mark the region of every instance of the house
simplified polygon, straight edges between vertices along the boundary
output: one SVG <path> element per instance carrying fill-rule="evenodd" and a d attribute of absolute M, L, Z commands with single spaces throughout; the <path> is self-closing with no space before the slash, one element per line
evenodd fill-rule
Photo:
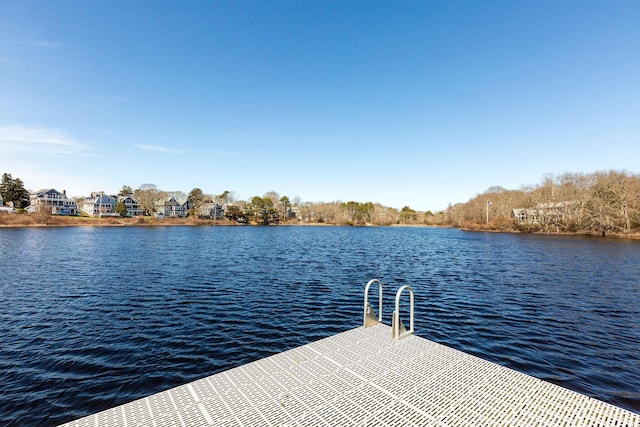
<path fill-rule="evenodd" d="M 182 210 L 184 213 L 184 217 L 188 216 L 191 211 L 193 208 L 193 207 L 192 203 L 188 200 L 186 200 L 181 206 Z"/>
<path fill-rule="evenodd" d="M 130 196 L 118 196 L 118 201 L 123 203 L 127 212 L 126 216 L 131 217 L 137 216 L 144 215 L 144 210 L 140 206 L 138 202 Z"/>
<path fill-rule="evenodd" d="M 0 212 L 11 213 L 15 213 L 16 211 L 16 209 L 11 206 L 4 206 L 2 197 L 0 194 Z"/>
<path fill-rule="evenodd" d="M 116 196 L 105 195 L 104 192 L 92 192 L 90 196 L 85 198 L 79 203 L 78 207 L 84 214 L 95 217 L 114 216 L 118 216 L 115 210 L 116 205 L 118 200 Z"/>
<path fill-rule="evenodd" d="M 284 218 L 288 220 L 292 219 L 296 219 L 298 216 L 299 208 L 297 207 L 288 207 L 284 212 Z"/>
<path fill-rule="evenodd" d="M 572 209 L 576 207 L 577 203 L 572 201 L 568 201 L 564 202 L 559 202 L 541 203 L 537 204 L 535 208 L 518 208 L 512 210 L 512 215 L 518 224 L 555 224 L 562 223 L 570 211 Z"/>
<path fill-rule="evenodd" d="M 512 210 L 512 214 L 518 224 L 539 224 L 539 211 L 536 209 L 517 208 Z"/>
<path fill-rule="evenodd" d="M 199 208 L 197 213 L 198 217 L 214 219 L 222 219 L 224 216 L 224 207 L 218 203 L 213 202 L 209 203 L 205 203 Z"/>
<path fill-rule="evenodd" d="M 156 205 L 156 215 L 159 217 L 168 217 L 183 218 L 187 216 L 192 207 L 192 205 L 188 200 L 182 203 L 178 202 L 175 197 L 171 197 L 164 200 L 159 201 Z"/>
<path fill-rule="evenodd" d="M 32 213 L 40 211 L 43 209 L 50 210 L 52 214 L 59 215 L 77 215 L 77 205 L 74 200 L 67 198 L 66 191 L 60 192 L 54 189 L 43 189 L 30 194 L 30 205 L 27 210 L 28 212 Z"/>

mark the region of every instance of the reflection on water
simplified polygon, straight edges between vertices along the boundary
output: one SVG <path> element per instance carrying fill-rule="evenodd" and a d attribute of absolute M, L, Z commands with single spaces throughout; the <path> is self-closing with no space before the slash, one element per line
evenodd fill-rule
<path fill-rule="evenodd" d="M 446 229 L 317 227 L 201 227 L 81 228 L 0 230 L 0 297 L 4 307 L 0 315 L 0 424 L 58 424 L 358 326 L 361 321 L 364 284 L 373 277 L 385 282 L 385 321 L 389 323 L 396 288 L 409 283 L 416 292 L 416 334 L 640 413 L 640 243 L 563 237 L 469 233 Z"/>

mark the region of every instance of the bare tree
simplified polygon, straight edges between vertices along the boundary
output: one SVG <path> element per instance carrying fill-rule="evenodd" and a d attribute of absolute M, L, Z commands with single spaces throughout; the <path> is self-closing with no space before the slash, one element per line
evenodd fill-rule
<path fill-rule="evenodd" d="M 545 175 L 540 183 L 514 191 L 505 190 L 500 187 L 493 187 L 465 203 L 449 207 L 447 211 L 448 221 L 452 224 L 458 226 L 481 224 L 486 221 L 482 216 L 482 211 L 488 208 L 492 221 L 491 227 L 504 229 L 508 226 L 507 213 L 518 206 L 534 210 L 534 222 L 528 224 L 529 230 L 534 229 L 557 232 L 561 231 L 576 232 L 580 231 L 615 232 L 629 233 L 640 226 L 640 176 L 618 171 L 608 171 L 590 174 L 568 173 L 559 176 Z M 491 205 L 486 205 L 487 201 L 491 201 Z"/>
<path fill-rule="evenodd" d="M 165 197 L 165 193 L 158 189 L 156 185 L 148 183 L 149 184 L 142 184 L 139 188 L 134 191 L 133 196 L 139 203 L 141 208 L 149 215 L 153 214 L 156 208 L 156 204 L 160 201 Z"/>
<path fill-rule="evenodd" d="M 396 209 L 383 206 L 381 204 L 377 203 L 373 205 L 372 222 L 377 225 L 389 225 L 397 223 L 398 219 L 398 212 Z"/>
<path fill-rule="evenodd" d="M 186 202 L 184 201 L 188 200 L 188 195 L 182 191 L 176 190 L 178 191 L 171 191 L 163 192 L 163 197 L 168 198 L 172 198 L 172 197 L 177 201 L 181 203 Z"/>
<path fill-rule="evenodd" d="M 272 203 L 272 206 L 277 209 L 279 207 L 280 203 L 280 196 L 277 192 L 273 191 L 268 191 L 270 192 L 266 192 L 263 196 L 264 199 L 270 199 Z"/>
<path fill-rule="evenodd" d="M 610 171 L 604 172 L 596 173 L 596 184 L 592 187 L 591 196 L 588 205 L 590 223 L 589 224 L 590 228 L 603 232 L 618 231 L 628 233 L 631 228 L 631 215 L 630 211 L 634 209 L 634 199 L 637 199 L 638 177 L 631 176 L 625 172 Z"/>

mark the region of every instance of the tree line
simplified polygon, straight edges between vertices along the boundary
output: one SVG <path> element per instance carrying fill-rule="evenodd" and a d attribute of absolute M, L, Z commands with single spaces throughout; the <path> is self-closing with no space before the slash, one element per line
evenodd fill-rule
<path fill-rule="evenodd" d="M 198 215 L 205 203 L 215 203 L 224 207 L 225 218 L 231 221 L 264 224 L 280 223 L 294 220 L 309 223 L 344 225 L 385 225 L 402 224 L 458 227 L 468 229 L 483 229 L 503 231 L 575 233 L 611 233 L 630 234 L 640 232 L 640 175 L 614 170 L 591 173 L 567 173 L 560 175 L 545 175 L 538 184 L 525 186 L 517 190 L 509 190 L 496 185 L 466 202 L 451 205 L 444 211 L 434 213 L 417 211 L 407 206 L 397 209 L 370 202 L 347 201 L 321 202 L 304 202 L 298 197 L 291 199 L 274 191 L 239 201 L 234 192 L 227 190 L 217 195 L 204 193 L 200 188 L 194 188 L 188 193 L 160 190 L 155 184 L 143 184 L 135 189 L 124 184 L 117 196 L 132 196 L 147 215 L 153 215 L 159 203 L 169 197 L 189 202 L 191 215 Z M 5 173 L 0 184 L 0 195 L 5 203 L 20 209 L 29 206 L 29 194 L 21 180 Z M 514 209 L 523 209 L 534 215 L 523 221 L 514 216 Z M 122 214 L 127 210 L 120 206 Z"/>
<path fill-rule="evenodd" d="M 280 196 L 276 191 L 270 191 L 261 196 L 254 196 L 245 201 L 237 199 L 235 192 L 227 190 L 218 195 L 206 194 L 196 187 L 187 194 L 180 192 L 165 192 L 160 190 L 153 184 L 143 184 L 136 191 L 125 185 L 118 195 L 131 195 L 147 213 L 151 214 L 159 201 L 168 197 L 174 197 L 179 200 L 187 200 L 191 206 L 191 212 L 201 212 L 200 208 L 207 203 L 216 203 L 225 207 L 224 214 L 226 219 L 241 222 L 250 222 L 260 224 L 269 224 L 290 221 L 294 219 L 307 223 L 313 223 L 339 225 L 382 225 L 403 224 L 426 225 L 444 225 L 446 220 L 445 211 L 434 214 L 430 212 L 418 212 L 406 206 L 400 210 L 371 202 L 304 202 L 298 197 L 292 199 L 287 196 Z"/>
<path fill-rule="evenodd" d="M 188 202 L 191 217 L 204 216 L 202 208 L 207 204 L 217 204 L 224 207 L 224 219 L 244 223 L 269 224 L 285 222 L 294 220 L 309 223 L 340 225 L 384 225 L 401 224 L 424 225 L 444 225 L 446 220 L 445 212 L 420 212 L 405 206 L 399 210 L 376 203 L 351 201 L 345 202 L 303 202 L 298 196 L 292 199 L 287 196 L 280 196 L 276 191 L 270 191 L 261 196 L 254 196 L 247 200 L 239 200 L 234 191 L 226 190 L 219 194 L 209 194 L 196 187 L 188 193 L 180 191 L 165 191 L 150 182 L 135 188 L 124 184 L 116 196 L 120 197 L 132 197 L 139 205 L 146 215 L 154 215 L 159 205 L 165 200 L 172 197 L 181 202 Z M 19 209 L 23 209 L 29 206 L 29 194 L 20 178 L 15 179 L 9 174 L 5 173 L 0 184 L 0 193 L 5 203 L 10 204 Z M 115 212 L 123 217 L 127 215 L 127 208 L 121 199 L 115 206 Z"/>
<path fill-rule="evenodd" d="M 586 174 L 582 173 L 567 173 L 559 175 L 545 175 L 539 184 L 522 187 L 518 190 L 508 190 L 500 186 L 492 187 L 467 202 L 449 206 L 447 210 L 448 223 L 453 226 L 467 228 L 486 228 L 504 231 L 587 233 L 608 234 L 606 233 L 628 234 L 640 231 L 640 175 L 622 171 L 611 170 Z M 535 215 L 535 220 L 518 221 L 513 214 L 515 208 L 526 209 Z"/>
<path fill-rule="evenodd" d="M 230 220 L 266 224 L 285 222 L 293 220 L 309 223 L 341 225 L 384 225 L 401 224 L 424 225 L 445 225 L 446 219 L 445 213 L 419 212 L 406 206 L 399 210 L 376 203 L 351 201 L 345 202 L 302 202 L 298 196 L 292 199 L 287 196 L 280 196 L 276 191 L 270 191 L 261 196 L 254 196 L 247 200 L 238 200 L 233 191 L 226 191 L 218 195 L 204 194 L 201 189 L 195 188 L 187 194 L 176 192 L 162 192 L 154 184 L 145 184 L 134 190 L 125 186 L 120 194 L 121 196 L 125 188 L 147 213 L 151 213 L 159 200 L 170 195 L 181 200 L 188 200 L 192 207 L 192 212 L 199 212 L 204 203 L 217 203 L 225 207 L 225 217 Z"/>

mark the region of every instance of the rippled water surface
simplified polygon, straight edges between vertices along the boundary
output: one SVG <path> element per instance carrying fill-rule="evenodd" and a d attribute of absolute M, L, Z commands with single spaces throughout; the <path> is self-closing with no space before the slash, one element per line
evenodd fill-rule
<path fill-rule="evenodd" d="M 316 227 L 162 227 L 90 228 L 0 229 L 0 325 L 0 425 L 56 425 L 361 325 L 364 284 L 373 277 L 385 282 L 385 320 L 389 323 L 396 288 L 409 283 L 416 292 L 416 334 L 640 413 L 640 243 L 568 237 L 471 233 L 448 229 Z"/>

